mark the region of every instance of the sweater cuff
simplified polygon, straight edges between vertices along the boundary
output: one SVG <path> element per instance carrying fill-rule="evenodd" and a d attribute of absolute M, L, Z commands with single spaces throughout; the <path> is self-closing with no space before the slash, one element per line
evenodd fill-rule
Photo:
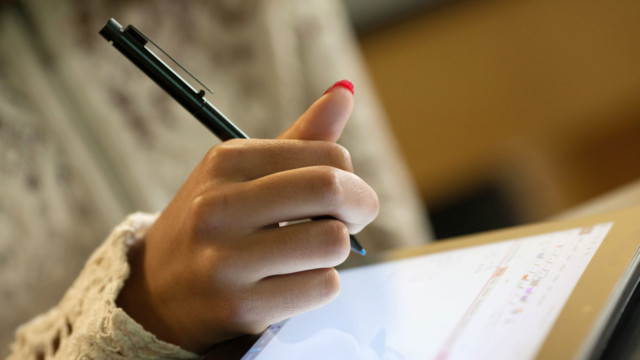
<path fill-rule="evenodd" d="M 79 358 L 84 355 L 94 359 L 156 359 L 160 358 L 183 359 L 195 359 L 199 355 L 158 339 L 136 322 L 122 309 L 118 307 L 115 302 L 130 272 L 127 254 L 130 247 L 141 240 L 158 215 L 136 213 L 131 215 L 122 223 L 116 227 L 107 239 L 92 255 L 74 283 L 57 306 L 18 329 L 16 339 L 10 359 L 33 358 Z"/>

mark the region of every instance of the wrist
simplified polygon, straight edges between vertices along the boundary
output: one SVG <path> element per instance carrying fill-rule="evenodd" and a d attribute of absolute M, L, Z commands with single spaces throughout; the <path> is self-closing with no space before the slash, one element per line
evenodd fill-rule
<path fill-rule="evenodd" d="M 167 342 L 186 348 L 175 339 L 169 326 L 165 323 L 151 300 L 152 298 L 144 268 L 146 248 L 144 239 L 143 239 L 130 247 L 127 256 L 130 270 L 129 275 L 116 299 L 116 305 L 124 310 L 127 314 L 147 331 L 151 333 L 161 340 Z"/>

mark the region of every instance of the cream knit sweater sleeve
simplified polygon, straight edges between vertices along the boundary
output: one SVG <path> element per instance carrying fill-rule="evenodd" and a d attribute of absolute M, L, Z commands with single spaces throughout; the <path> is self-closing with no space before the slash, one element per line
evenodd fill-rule
<path fill-rule="evenodd" d="M 198 358 L 195 354 L 160 340 L 145 330 L 116 305 L 115 301 L 129 274 L 130 269 L 127 260 L 127 252 L 131 245 L 141 240 L 145 232 L 155 219 L 154 215 L 135 213 L 114 229 L 108 238 L 93 254 L 78 277 L 57 306 L 27 323 L 19 328 L 8 360 L 27 359 L 184 359 Z"/>

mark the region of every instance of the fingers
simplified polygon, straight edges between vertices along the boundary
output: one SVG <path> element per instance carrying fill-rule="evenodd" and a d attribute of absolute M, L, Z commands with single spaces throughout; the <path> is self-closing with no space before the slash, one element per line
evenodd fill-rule
<path fill-rule="evenodd" d="M 208 219 L 209 226 L 216 227 L 233 226 L 237 229 L 254 230 L 277 223 L 323 216 L 331 216 L 345 223 L 353 234 L 357 232 L 376 218 L 379 208 L 377 195 L 363 180 L 350 172 L 327 166 L 314 166 L 275 173 L 255 180 L 225 186 L 225 191 L 217 190 L 201 196 L 197 201 L 197 218 Z"/>
<path fill-rule="evenodd" d="M 248 186 L 255 187 L 254 192 L 265 195 L 261 197 L 246 198 L 248 202 L 255 204 L 255 208 L 269 209 L 269 211 L 258 211 L 251 216 L 254 226 L 262 226 L 276 222 L 289 221 L 324 216 L 331 216 L 345 223 L 352 234 L 358 232 L 377 217 L 379 208 L 378 199 L 374 190 L 360 178 L 352 173 L 327 166 L 316 166 L 291 170 L 274 174 L 245 183 Z"/>
<path fill-rule="evenodd" d="M 231 140 L 218 145 L 210 150 L 207 156 L 210 174 L 234 181 L 244 181 L 256 179 L 270 174 L 302 167 L 325 165 L 352 172 L 353 169 L 349 152 L 343 147 L 335 143 L 320 141 L 283 140 L 243 140 Z"/>
<path fill-rule="evenodd" d="M 335 84 L 319 99 L 290 127 L 281 134 L 278 139 L 287 139 L 320 140 L 334 142 L 339 138 L 350 115 L 353 107 L 353 84 L 343 79 Z"/>
<path fill-rule="evenodd" d="M 209 308 L 213 310 L 213 315 L 223 319 L 217 323 L 249 333 L 258 333 L 270 324 L 322 305 L 333 299 L 339 291 L 339 280 L 337 272 L 332 267 L 341 263 L 347 258 L 350 248 L 348 232 L 344 224 L 336 220 L 321 220 L 261 231 L 244 238 L 240 238 L 214 251 L 199 251 L 207 255 L 200 260 L 209 275 L 197 282 L 216 284 L 211 295 L 204 298 L 209 300 L 213 294 L 219 297 L 221 293 L 228 293 L 221 304 L 214 302 Z"/>
<path fill-rule="evenodd" d="M 313 309 L 323 305 L 334 299 L 338 295 L 340 287 L 340 280 L 337 271 L 332 268 L 323 268 L 290 274 L 271 277 L 264 279 L 241 291 L 238 298 L 228 304 L 224 304 L 216 313 L 218 318 L 217 323 L 242 333 L 255 334 L 262 332 L 270 325 L 290 317 Z"/>
<path fill-rule="evenodd" d="M 348 228 L 341 222 L 337 220 L 318 220 L 265 230 L 255 233 L 234 244 L 234 262 L 243 264 L 242 269 L 235 270 L 236 275 L 250 281 L 258 281 L 267 277 L 305 271 L 312 269 L 328 268 L 336 266 L 345 261 L 350 252 L 350 242 Z"/>
<path fill-rule="evenodd" d="M 255 293 L 262 302 L 261 308 L 271 310 L 263 314 L 269 324 L 277 322 L 314 309 L 326 304 L 338 296 L 340 289 L 340 280 L 338 272 L 332 268 L 325 268 L 290 274 L 277 276 L 264 279 L 255 286 Z"/>

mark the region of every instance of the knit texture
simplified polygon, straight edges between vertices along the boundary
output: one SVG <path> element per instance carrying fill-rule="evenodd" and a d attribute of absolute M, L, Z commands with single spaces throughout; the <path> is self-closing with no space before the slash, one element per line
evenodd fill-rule
<path fill-rule="evenodd" d="M 198 356 L 175 345 L 158 340 L 153 334 L 146 331 L 114 303 L 130 272 L 127 256 L 128 249 L 142 238 L 149 225 L 153 223 L 155 216 L 141 213 L 136 213 L 128 217 L 123 223 L 116 227 L 108 238 L 90 257 L 81 273 L 57 306 L 32 320 L 18 329 L 15 343 L 12 346 L 12 353 L 8 360 L 29 359 L 191 359 Z"/>

